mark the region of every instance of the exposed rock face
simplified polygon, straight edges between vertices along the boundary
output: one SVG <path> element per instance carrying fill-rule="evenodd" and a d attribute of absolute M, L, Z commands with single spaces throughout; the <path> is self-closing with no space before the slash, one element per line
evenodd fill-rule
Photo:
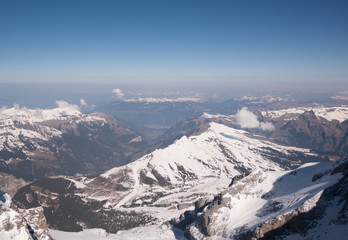
<path fill-rule="evenodd" d="M 280 142 L 290 145 L 305 147 L 309 148 L 321 153 L 332 154 L 343 154 L 348 152 L 348 120 L 341 122 L 334 120 L 330 121 L 324 118 L 316 116 L 316 114 L 312 111 L 308 111 L 291 120 L 284 123 L 280 121 L 275 131 L 272 132 L 271 137 Z"/>
<path fill-rule="evenodd" d="M 34 239 L 43 240 L 50 240 L 52 239 L 49 233 L 45 217 L 43 213 L 43 208 L 39 207 L 25 210 L 17 208 L 11 201 L 9 195 L 1 191 L 0 192 L 0 235 L 2 239 L 14 239 L 12 240 L 21 239 L 26 239 L 30 240 Z"/>
<path fill-rule="evenodd" d="M 28 229 L 30 233 L 39 239 L 51 239 L 49 234 L 48 227 L 46 219 L 44 215 L 44 210 L 41 206 L 36 208 L 26 209 L 18 209 L 18 212 L 22 215 L 25 220 Z"/>
<path fill-rule="evenodd" d="M 195 202 L 195 209 L 193 210 L 188 210 L 181 214 L 179 218 L 174 218 L 168 222 L 171 224 L 171 225 L 180 229 L 183 230 L 187 229 L 187 227 L 196 221 L 197 221 L 197 217 L 201 214 L 206 207 L 214 201 L 213 199 L 205 198 L 201 198 Z"/>

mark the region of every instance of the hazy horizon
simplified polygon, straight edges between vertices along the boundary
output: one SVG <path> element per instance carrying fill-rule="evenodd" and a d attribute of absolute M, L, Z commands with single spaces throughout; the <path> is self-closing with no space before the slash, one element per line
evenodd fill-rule
<path fill-rule="evenodd" d="M 264 84 L 264 88 L 252 86 L 221 86 L 217 85 L 208 87 L 203 85 L 178 85 L 174 86 L 152 85 L 151 84 L 145 85 L 123 84 L 90 83 L 86 84 L 76 83 L 0 83 L 0 107 L 5 106 L 10 108 L 14 104 L 31 108 L 51 108 L 56 106 L 56 101 L 61 100 L 74 104 L 79 104 L 81 100 L 85 101 L 87 105 L 95 105 L 97 108 L 115 101 L 137 98 L 180 98 L 184 97 L 189 98 L 196 98 L 210 102 L 223 102 L 227 100 L 239 98 L 244 96 L 259 97 L 270 95 L 276 97 L 291 98 L 302 101 L 315 101 L 324 100 L 336 95 L 347 96 L 348 92 L 341 86 L 332 85 L 325 88 L 318 88 L 318 86 L 313 87 L 304 85 L 300 86 L 269 88 Z"/>

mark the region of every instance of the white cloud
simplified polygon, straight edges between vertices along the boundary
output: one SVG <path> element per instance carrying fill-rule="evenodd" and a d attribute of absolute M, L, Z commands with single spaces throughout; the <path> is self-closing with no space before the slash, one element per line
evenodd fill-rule
<path fill-rule="evenodd" d="M 260 122 L 260 128 L 264 131 L 273 131 L 275 129 L 274 125 L 270 122 Z"/>
<path fill-rule="evenodd" d="M 56 102 L 56 106 L 57 104 L 58 108 L 63 109 L 69 109 L 79 111 L 79 109 L 78 105 L 73 104 L 69 104 L 68 102 L 61 100 L 57 101 Z"/>
<path fill-rule="evenodd" d="M 80 99 L 80 104 L 83 106 L 87 106 L 87 104 L 85 100 L 84 99 Z"/>
<path fill-rule="evenodd" d="M 256 115 L 252 112 L 247 109 L 247 107 L 243 107 L 242 109 L 237 112 L 236 117 L 238 122 L 242 128 L 259 128 L 265 131 L 270 131 L 274 130 L 274 125 L 270 122 L 259 122 Z"/>
<path fill-rule="evenodd" d="M 246 107 L 243 107 L 242 109 L 237 112 L 236 117 L 238 122 L 242 128 L 259 128 L 260 124 L 260 123 L 258 120 L 256 115 L 248 110 Z"/>
<path fill-rule="evenodd" d="M 95 105 L 94 104 L 88 105 L 86 101 L 84 99 L 80 99 L 80 104 L 85 111 L 90 111 L 94 109 L 95 107 Z"/>
<path fill-rule="evenodd" d="M 112 91 L 116 96 L 118 98 L 123 98 L 124 97 L 124 93 L 118 88 L 113 89 Z"/>

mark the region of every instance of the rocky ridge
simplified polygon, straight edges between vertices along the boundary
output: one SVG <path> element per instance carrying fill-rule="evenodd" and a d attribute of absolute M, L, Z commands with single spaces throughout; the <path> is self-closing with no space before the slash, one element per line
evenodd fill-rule
<path fill-rule="evenodd" d="M 25 210 L 26 209 L 20 209 L 15 205 L 13 204 L 9 195 L 2 191 L 0 191 L 0 233 L 1 239 L 26 240 L 38 239 L 41 240 L 50 240 L 52 239 L 49 233 L 47 223 L 45 217 L 43 213 L 43 208 L 39 207 Z"/>

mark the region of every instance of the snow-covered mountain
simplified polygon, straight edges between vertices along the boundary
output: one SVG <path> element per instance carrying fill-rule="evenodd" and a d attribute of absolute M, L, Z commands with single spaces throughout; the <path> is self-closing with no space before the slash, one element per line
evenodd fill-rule
<path fill-rule="evenodd" d="M 212 194 L 229 184 L 232 177 L 258 169 L 265 171 L 274 171 L 282 169 L 286 166 L 290 167 L 299 163 L 291 160 L 299 156 L 316 157 L 306 149 L 302 149 L 278 145 L 261 138 L 257 139 L 249 136 L 247 132 L 230 128 L 220 124 L 212 123 L 208 129 L 198 136 L 184 137 L 164 149 L 157 150 L 124 167 L 112 169 L 92 180 L 85 181 L 89 189 L 93 189 L 88 197 L 98 196 L 99 200 L 102 195 L 98 191 L 98 184 L 93 183 L 110 179 L 116 184 L 121 183 L 120 188 L 122 193 L 117 193 L 117 198 L 111 199 L 110 194 L 106 194 L 107 203 L 113 207 L 145 205 L 159 205 L 171 203 L 173 199 L 178 199 L 182 190 L 192 191 L 192 195 L 206 194 L 212 188 Z M 153 201 L 159 193 L 170 196 L 167 201 Z M 128 181 L 119 181 L 125 177 Z M 278 163 L 271 160 L 277 158 Z M 97 188 L 91 187 L 95 184 Z M 140 200 L 143 198 L 149 201 Z"/>
<path fill-rule="evenodd" d="M 256 239 L 304 239 L 308 240 L 315 239 L 323 240 L 336 239 L 345 239 L 348 233 L 347 220 L 348 209 L 347 205 L 348 183 L 348 156 L 344 156 L 340 161 L 334 162 L 308 163 L 294 170 L 268 171 L 257 170 L 248 175 L 235 180 L 232 184 L 212 199 L 202 198 L 195 202 L 195 210 L 187 210 L 181 216 L 166 223 L 142 227 L 120 232 L 112 236 L 112 239 L 184 239 L 183 234 L 189 239 Z M 57 231 L 58 240 L 65 239 L 76 235 Z M 79 233 L 83 236 L 89 236 L 87 231 Z"/>
<path fill-rule="evenodd" d="M 316 116 L 323 118 L 329 121 L 336 120 L 340 122 L 342 122 L 348 119 L 348 106 L 346 105 L 343 105 L 339 106 L 335 106 L 327 107 L 323 106 L 309 107 L 300 107 L 284 109 L 279 110 L 263 111 L 261 112 L 262 114 L 265 118 L 276 119 L 282 118 L 284 120 L 291 120 L 306 112 L 311 111 L 313 111 Z"/>
<path fill-rule="evenodd" d="M 347 212 L 345 198 L 348 187 L 346 182 L 348 161 L 347 157 L 336 163 L 329 162 L 327 152 L 323 156 L 312 150 L 312 146 L 330 148 L 332 139 L 336 139 L 335 146 L 342 146 L 343 152 L 347 145 L 345 110 L 345 106 L 331 110 L 344 114 L 322 114 L 323 109 L 300 112 L 290 112 L 291 116 L 267 112 L 252 113 L 246 110 L 238 115 L 222 115 L 204 114 L 198 117 L 186 120 L 173 127 L 168 133 L 167 139 L 178 139 L 126 165 L 113 168 L 95 177 L 69 177 L 59 176 L 37 180 L 19 190 L 14 198 L 14 202 L 23 208 L 43 207 L 46 217 L 51 228 L 67 231 L 78 231 L 91 228 L 104 229 L 108 232 L 116 233 L 116 239 L 133 239 L 140 236 L 150 239 L 161 239 L 164 235 L 171 239 L 184 234 L 190 239 L 266 239 L 291 237 L 297 239 L 302 237 L 328 239 L 324 233 L 338 228 L 337 236 L 344 236 Z M 300 148 L 301 142 L 307 136 L 311 136 L 312 142 L 305 142 L 311 148 Z M 272 130 L 262 128 L 264 124 L 273 125 Z M 58 232 L 57 236 L 66 236 Z M 327 108 L 326 113 L 332 111 Z"/>
<path fill-rule="evenodd" d="M 43 213 L 43 208 L 41 207 L 31 209 L 27 210 L 23 209 L 19 209 L 13 204 L 10 196 L 4 192 L 0 190 L 0 239 L 7 240 L 13 239 L 14 240 L 30 240 L 34 239 L 45 240 L 50 240 L 52 239 L 49 233 L 45 217 Z"/>
<path fill-rule="evenodd" d="M 146 224 L 164 222 L 178 216 L 186 209 L 193 209 L 196 201 L 202 198 L 211 200 L 234 181 L 255 171 L 266 172 L 275 172 L 294 168 L 307 161 L 322 160 L 317 154 L 311 153 L 309 149 L 304 149 L 276 144 L 264 137 L 251 134 L 243 130 L 234 129 L 221 124 L 211 123 L 205 131 L 197 135 L 182 138 L 164 149 L 159 149 L 127 165 L 114 168 L 94 178 L 78 177 L 53 178 L 36 181 L 19 190 L 14 198 L 15 202 L 24 207 L 32 207 L 43 206 L 50 226 L 63 230 L 80 230 L 84 227 L 92 227 L 103 228 L 110 232 L 114 232 Z M 69 227 L 67 221 L 63 222 L 62 218 L 69 219 Z"/>
<path fill-rule="evenodd" d="M 338 159 L 340 155 L 347 153 L 348 149 L 348 105 L 339 105 L 341 106 L 329 107 L 320 106 L 312 107 L 302 107 L 278 110 L 258 111 L 254 112 L 250 109 L 243 108 L 234 115 L 209 114 L 205 113 L 197 117 L 185 119 L 174 125 L 162 136 L 160 146 L 168 144 L 184 135 L 188 136 L 194 133 L 200 132 L 205 130 L 208 122 L 213 122 L 220 123 L 238 129 L 243 128 L 252 133 L 262 135 L 271 138 L 275 141 L 282 144 L 300 147 L 308 148 L 329 156 L 331 158 Z"/>
<path fill-rule="evenodd" d="M 218 198 L 211 202 L 201 211 L 191 212 L 195 217 L 194 222 L 186 227 L 186 235 L 191 239 L 200 239 L 208 237 L 212 239 L 333 239 L 343 239 L 348 234 L 347 221 L 348 210 L 347 205 L 348 184 L 347 180 L 348 174 L 348 155 L 337 163 L 314 163 L 306 164 L 295 170 L 270 172 L 256 171 L 242 179 L 221 193 Z"/>
<path fill-rule="evenodd" d="M 114 239 L 161 239 L 161 237 L 169 236 L 165 239 L 188 239 L 192 240 L 215 239 L 254 239 L 303 239 L 307 240 L 316 239 L 322 240 L 339 239 L 345 239 L 348 233 L 348 206 L 347 202 L 348 186 L 348 156 L 344 156 L 340 161 L 332 162 L 309 163 L 293 170 L 283 171 L 263 171 L 259 169 L 246 176 L 236 179 L 231 185 L 211 199 L 202 198 L 195 202 L 195 210 L 187 210 L 176 219 L 172 219 L 169 223 L 143 227 L 121 232 L 116 235 Z M 182 233 L 178 232 L 179 228 L 183 230 L 186 238 L 182 238 Z M 175 236 L 169 235 L 175 231 Z M 171 229 L 170 225 L 176 227 Z"/>
<path fill-rule="evenodd" d="M 132 155 L 143 150 L 145 145 L 141 137 L 135 132 L 120 125 L 116 120 L 109 116 L 97 113 L 91 114 L 84 114 L 80 112 L 78 106 L 69 104 L 63 101 L 57 101 L 58 107 L 53 109 L 29 109 L 16 105 L 11 108 L 2 108 L 0 111 L 0 168 L 2 172 L 5 172 L 27 180 L 36 179 L 43 176 L 57 174 L 74 175 L 78 173 L 85 174 L 94 174 L 102 172 L 113 167 L 125 164 L 131 161 Z"/>

